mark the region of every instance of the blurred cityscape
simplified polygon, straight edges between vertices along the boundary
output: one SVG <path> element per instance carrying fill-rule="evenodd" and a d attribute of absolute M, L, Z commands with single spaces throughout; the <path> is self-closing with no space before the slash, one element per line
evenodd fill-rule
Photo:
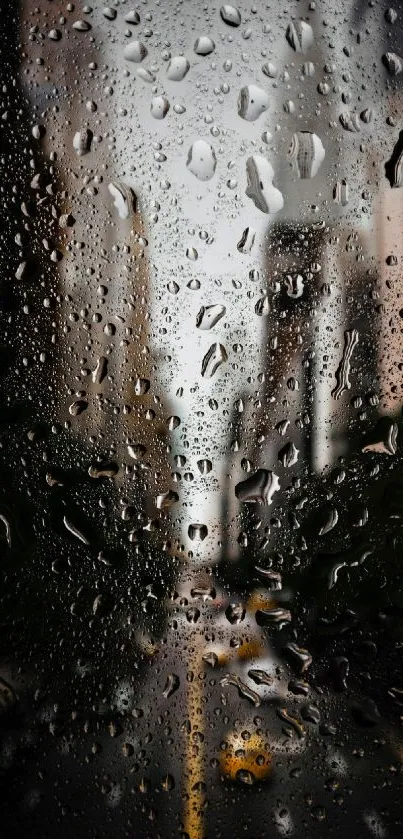
<path fill-rule="evenodd" d="M 0 388 L 2 607 L 0 690 L 2 823 L 8 838 L 26 833 L 40 837 L 241 837 L 292 836 L 401 837 L 401 706 L 403 487 L 400 436 L 402 400 L 401 303 L 403 14 L 383 2 L 300 2 L 226 5 L 114 1 L 114 5 L 17 1 L 2 10 L 1 113 L 2 210 Z"/>

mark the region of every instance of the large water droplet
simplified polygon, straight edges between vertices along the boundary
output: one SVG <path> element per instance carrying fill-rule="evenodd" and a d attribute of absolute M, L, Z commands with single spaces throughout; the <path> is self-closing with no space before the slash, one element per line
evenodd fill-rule
<path fill-rule="evenodd" d="M 255 155 L 247 159 L 246 167 L 248 184 L 247 185 L 246 194 L 263 213 L 274 214 L 278 212 L 283 208 L 284 202 L 282 194 L 273 184 L 274 172 L 272 165 L 266 159 L 259 155 Z"/>
<path fill-rule="evenodd" d="M 204 378 L 211 378 L 217 371 L 220 366 L 225 362 L 226 362 L 228 357 L 225 349 L 223 345 L 215 342 L 210 348 L 203 359 L 201 373 Z"/>
<path fill-rule="evenodd" d="M 252 503 L 256 502 L 268 505 L 272 503 L 274 493 L 280 489 L 279 478 L 272 471 L 265 469 L 259 469 L 252 475 L 245 480 L 237 484 L 235 488 L 235 496 L 242 502 Z"/>
<path fill-rule="evenodd" d="M 215 153 L 213 148 L 210 144 L 203 140 L 197 140 L 192 145 L 188 152 L 187 167 L 198 179 L 203 181 L 211 179 L 215 172 L 217 162 Z"/>
<path fill-rule="evenodd" d="M 196 326 L 202 330 L 208 330 L 214 327 L 219 322 L 226 312 L 225 306 L 218 304 L 202 307 L 201 307 L 196 318 Z"/>

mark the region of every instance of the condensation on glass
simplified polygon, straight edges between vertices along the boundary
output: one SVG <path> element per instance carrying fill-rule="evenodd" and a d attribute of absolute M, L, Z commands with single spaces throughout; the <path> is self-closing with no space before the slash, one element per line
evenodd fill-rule
<path fill-rule="evenodd" d="M 2 801 L 0 807 L 5 836 L 183 838 L 288 836 L 401 837 L 402 616 L 403 487 L 400 433 L 403 392 L 402 316 L 403 10 L 382 0 L 213 3 L 115 0 L 112 5 L 15 0 L 1 8 L 1 63 L 0 443 L 2 456 L 0 493 L 1 611 L 0 697 Z"/>

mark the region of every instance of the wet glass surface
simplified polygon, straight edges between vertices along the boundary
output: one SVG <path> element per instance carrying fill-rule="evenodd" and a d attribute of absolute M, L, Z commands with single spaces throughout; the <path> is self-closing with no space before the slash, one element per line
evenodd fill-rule
<path fill-rule="evenodd" d="M 7 837 L 181 837 L 185 839 L 291 836 L 400 837 L 403 736 L 402 457 L 402 153 L 403 10 L 383 2 L 266 2 L 227 4 L 180 2 L 61 3 L 56 0 L 15 0 L 0 9 L 1 51 L 0 448 L 1 640 L 0 644 L 1 824 Z"/>

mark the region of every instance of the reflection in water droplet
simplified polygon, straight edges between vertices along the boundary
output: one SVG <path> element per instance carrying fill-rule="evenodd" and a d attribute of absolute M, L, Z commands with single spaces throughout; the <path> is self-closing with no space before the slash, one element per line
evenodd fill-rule
<path fill-rule="evenodd" d="M 375 452 L 381 454 L 385 454 L 392 455 L 396 454 L 397 445 L 398 427 L 397 423 L 387 417 L 381 417 L 370 435 L 362 449 L 363 452 Z"/>
<path fill-rule="evenodd" d="M 163 695 L 165 698 L 169 698 L 175 691 L 177 691 L 180 685 L 180 680 L 178 675 L 172 673 L 167 676 L 165 687 L 164 686 Z"/>
<path fill-rule="evenodd" d="M 194 45 L 194 50 L 196 54 L 202 56 L 206 56 L 213 52 L 215 48 L 215 44 L 213 40 L 208 36 L 199 36 Z"/>
<path fill-rule="evenodd" d="M 143 43 L 137 40 L 133 40 L 125 46 L 123 54 L 125 59 L 130 62 L 139 63 L 147 56 L 147 49 Z"/>
<path fill-rule="evenodd" d="M 228 674 L 220 679 L 220 684 L 223 686 L 234 686 L 238 688 L 240 696 L 241 696 L 249 700 L 255 707 L 259 707 L 261 703 L 261 697 L 251 688 L 236 674 Z"/>
<path fill-rule="evenodd" d="M 134 193 L 130 188 L 118 183 L 109 183 L 108 188 L 110 195 L 112 196 L 114 205 L 118 212 L 119 217 L 123 220 L 127 219 L 136 211 L 136 198 Z"/>
<path fill-rule="evenodd" d="M 100 356 L 97 361 L 96 366 L 92 374 L 92 379 L 94 384 L 101 384 L 103 380 L 107 374 L 108 368 L 108 362 L 106 357 Z"/>
<path fill-rule="evenodd" d="M 298 175 L 301 179 L 312 178 L 317 174 L 322 163 L 325 157 L 325 151 L 321 139 L 314 133 L 307 131 L 298 131 L 293 136 L 291 145 L 289 151 L 289 157 L 295 164 Z"/>
<path fill-rule="evenodd" d="M 403 131 L 401 131 L 390 158 L 385 164 L 385 175 L 390 184 L 391 188 L 400 188 L 403 184 Z"/>
<path fill-rule="evenodd" d="M 93 133 L 87 128 L 80 131 L 76 132 L 73 138 L 73 147 L 76 152 L 78 156 L 84 156 L 90 152 L 93 137 Z"/>
<path fill-rule="evenodd" d="M 342 206 L 347 206 L 349 199 L 349 187 L 346 179 L 337 180 L 333 189 L 333 200 L 338 204 Z"/>
<path fill-rule="evenodd" d="M 274 608 L 260 609 L 256 611 L 255 617 L 257 625 L 263 627 L 277 626 L 281 627 L 285 624 L 291 621 L 292 617 L 290 611 L 286 609 L 278 607 L 272 607 Z"/>
<path fill-rule="evenodd" d="M 187 167 L 198 179 L 203 181 L 211 179 L 215 172 L 217 162 L 214 150 L 210 144 L 203 140 L 196 140 L 188 151 Z"/>
<path fill-rule="evenodd" d="M 150 111 L 152 116 L 156 119 L 164 119 L 167 114 L 169 110 L 170 106 L 169 100 L 164 96 L 155 96 L 151 101 Z"/>
<path fill-rule="evenodd" d="M 210 348 L 203 359 L 201 373 L 204 378 L 211 378 L 217 371 L 220 366 L 225 362 L 226 362 L 228 357 L 225 349 L 223 345 L 215 342 Z"/>
<path fill-rule="evenodd" d="M 239 769 L 236 774 L 236 780 L 245 785 L 251 786 L 255 783 L 256 779 L 254 775 L 250 770 L 246 769 Z"/>
<path fill-rule="evenodd" d="M 401 57 L 395 53 L 391 52 L 386 52 L 382 57 L 382 61 L 391 76 L 397 76 L 402 72 L 403 68 L 403 61 Z"/>
<path fill-rule="evenodd" d="M 191 523 L 188 528 L 188 534 L 189 538 L 193 541 L 204 541 L 208 534 L 208 529 L 205 524 L 197 523 Z"/>
<path fill-rule="evenodd" d="M 219 304 L 216 304 L 204 307 L 203 305 L 199 311 L 196 318 L 196 327 L 202 330 L 208 330 L 214 327 L 225 314 L 226 310 L 225 306 Z"/>
<path fill-rule="evenodd" d="M 249 85 L 242 88 L 240 91 L 238 99 L 238 112 L 239 116 L 248 121 L 256 121 L 262 113 L 268 108 L 269 102 L 269 96 L 264 90 L 255 85 Z"/>
<path fill-rule="evenodd" d="M 278 212 L 283 208 L 284 202 L 282 194 L 273 184 L 274 172 L 272 165 L 266 159 L 259 155 L 255 155 L 247 159 L 246 165 L 248 185 L 247 184 L 246 194 L 263 213 L 274 214 Z"/>
<path fill-rule="evenodd" d="M 351 362 L 353 351 L 358 342 L 359 336 L 357 329 L 346 330 L 344 334 L 344 346 L 342 359 L 336 373 L 336 377 L 337 385 L 332 392 L 332 394 L 335 399 L 339 399 L 346 390 L 350 390 L 351 384 L 349 379 Z"/>
<path fill-rule="evenodd" d="M 177 416 L 170 416 L 168 420 L 168 427 L 169 431 L 173 431 L 174 430 L 180 426 L 181 422 L 180 418 Z"/>
<path fill-rule="evenodd" d="M 240 26 L 241 22 L 241 15 L 238 9 L 232 5 L 224 4 L 220 9 L 220 15 L 223 21 L 228 25 L 234 27 Z"/>
<path fill-rule="evenodd" d="M 148 379 L 137 377 L 135 381 L 134 390 L 135 395 L 138 396 L 145 395 L 149 391 L 150 387 L 150 382 Z"/>
<path fill-rule="evenodd" d="M 176 56 L 171 58 L 168 64 L 167 69 L 167 78 L 172 81 L 181 81 L 185 77 L 188 72 L 190 68 L 190 64 L 186 57 L 182 56 Z"/>
<path fill-rule="evenodd" d="M 262 503 L 268 505 L 272 503 L 274 493 L 280 489 L 279 477 L 271 471 L 264 469 L 259 469 L 252 475 L 245 480 L 237 484 L 235 488 L 235 494 L 238 499 L 243 502 L 254 503 L 252 502 Z"/>
<path fill-rule="evenodd" d="M 82 32 L 86 32 L 90 30 L 91 29 L 91 25 L 88 21 L 82 20 L 78 20 L 73 23 L 72 28 L 77 31 Z"/>
<path fill-rule="evenodd" d="M 177 493 L 171 490 L 168 491 L 157 496 L 155 503 L 157 508 L 161 510 L 169 509 L 173 504 L 179 501 L 179 497 Z"/>
<path fill-rule="evenodd" d="M 314 40 L 312 27 L 304 21 L 300 20 L 296 20 L 289 24 L 286 31 L 286 37 L 289 44 L 296 52 L 305 53 L 313 44 Z"/>
<path fill-rule="evenodd" d="M 138 12 L 134 10 L 127 13 L 124 18 L 125 22 L 132 25 L 138 25 L 140 22 L 140 17 Z"/>
<path fill-rule="evenodd" d="M 227 619 L 231 625 L 238 625 L 244 620 L 246 612 L 244 606 L 240 603 L 230 603 L 227 607 L 225 613 Z"/>
<path fill-rule="evenodd" d="M 255 240 L 256 231 L 252 228 L 247 227 L 243 232 L 242 236 L 237 245 L 238 251 L 245 254 L 250 253 L 254 244 Z"/>
<path fill-rule="evenodd" d="M 212 469 L 212 462 L 208 459 L 202 459 L 197 461 L 197 465 L 199 470 L 201 474 L 208 474 Z"/>
<path fill-rule="evenodd" d="M 294 642 L 290 642 L 285 645 L 284 651 L 293 664 L 297 667 L 300 673 L 305 672 L 310 666 L 312 662 L 312 657 L 308 651 L 308 650 L 301 648 Z"/>

